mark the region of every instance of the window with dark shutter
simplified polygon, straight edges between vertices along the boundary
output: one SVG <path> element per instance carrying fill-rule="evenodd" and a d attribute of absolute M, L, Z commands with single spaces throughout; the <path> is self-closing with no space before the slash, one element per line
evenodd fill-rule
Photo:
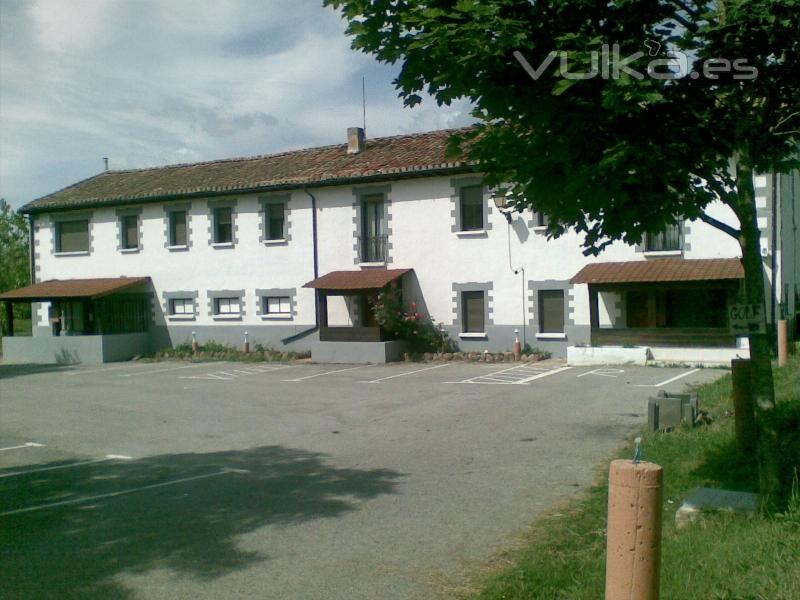
<path fill-rule="evenodd" d="M 89 237 L 89 220 L 76 220 L 60 222 L 56 224 L 56 251 L 60 253 L 75 252 L 87 252 L 90 250 Z"/>
<path fill-rule="evenodd" d="M 541 290 L 539 293 L 539 333 L 564 333 L 564 290 Z"/>
<path fill-rule="evenodd" d="M 462 293 L 463 318 L 464 324 L 464 333 L 484 333 L 485 329 L 484 317 L 485 313 L 484 308 L 484 291 L 471 291 Z"/>
<path fill-rule="evenodd" d="M 232 243 L 232 207 L 220 207 L 215 209 L 214 213 L 215 219 L 215 232 L 214 243 L 221 244 Z"/>
<path fill-rule="evenodd" d="M 648 233 L 645 237 L 645 251 L 676 251 L 681 249 L 681 245 L 680 226 L 676 224 L 671 224 L 666 226 L 663 230 L 657 233 Z"/>
<path fill-rule="evenodd" d="M 121 217 L 121 245 L 123 249 L 134 249 L 138 248 L 139 244 L 138 217 L 137 215 L 127 215 Z"/>
<path fill-rule="evenodd" d="M 266 223 L 267 227 L 266 236 L 267 240 L 280 240 L 284 239 L 284 226 L 285 204 L 281 202 L 266 204 Z"/>
<path fill-rule="evenodd" d="M 483 189 L 480 184 L 475 186 L 465 186 L 460 188 L 461 231 L 481 230 L 485 228 L 484 221 Z"/>
<path fill-rule="evenodd" d="M 187 215 L 186 211 L 174 211 L 169 213 L 170 215 L 170 236 L 169 245 L 172 246 L 179 247 L 187 245 L 187 229 L 186 225 L 187 219 Z"/>

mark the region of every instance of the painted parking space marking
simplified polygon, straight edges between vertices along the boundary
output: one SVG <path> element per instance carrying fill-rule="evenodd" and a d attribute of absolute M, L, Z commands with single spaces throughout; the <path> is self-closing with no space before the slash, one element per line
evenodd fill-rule
<path fill-rule="evenodd" d="M 149 365 L 152 363 L 136 363 L 134 364 L 129 364 L 113 367 L 90 369 L 83 369 L 73 370 L 65 373 L 65 376 L 77 376 L 86 374 L 101 373 L 123 370 L 138 370 L 137 367 L 141 368 Z"/>
<path fill-rule="evenodd" d="M 638 384 L 634 387 L 651 387 L 651 388 L 664 386 L 675 381 L 693 374 L 701 370 L 702 369 L 696 368 L 686 372 L 678 375 L 666 380 L 659 383 L 653 384 Z"/>
<path fill-rule="evenodd" d="M 12 510 L 0 513 L 1 517 L 77 504 L 121 496 L 153 489 L 175 485 L 182 483 L 215 477 L 228 474 L 244 474 L 250 472 L 244 469 L 223 468 L 218 471 L 205 474 L 182 478 L 159 483 L 102 494 L 77 498 Z"/>
<path fill-rule="evenodd" d="M 298 382 L 323 376 L 338 373 L 355 370 L 356 369 L 362 368 L 362 366 L 356 366 L 352 367 L 334 370 L 328 371 L 298 378 L 294 379 L 288 379 L 282 381 L 286 382 Z"/>
<path fill-rule="evenodd" d="M 144 375 L 149 375 L 159 373 L 196 368 L 204 366 L 208 366 L 208 363 L 198 363 L 179 367 L 173 367 L 164 369 L 150 370 L 142 372 L 130 373 L 118 374 L 119 377 L 134 377 Z"/>
<path fill-rule="evenodd" d="M 48 467 L 39 468 L 0 474 L 0 479 L 36 473 L 62 469 L 71 468 L 115 460 L 132 460 L 132 458 L 127 456 L 122 455 L 108 454 L 104 458 L 70 463 Z"/>
<path fill-rule="evenodd" d="M 9 451 L 13 450 L 31 448 L 43 447 L 46 445 L 34 442 L 26 442 L 26 443 L 19 445 L 4 448 L 0 448 L 0 452 L 5 451 Z"/>
<path fill-rule="evenodd" d="M 581 378 L 586 376 L 593 375 L 601 377 L 613 378 L 617 378 L 619 374 L 625 373 L 623 369 L 601 368 L 585 372 L 581 374 L 576 376 L 576 378 Z"/>
<path fill-rule="evenodd" d="M 360 381 L 362 383 L 371 383 L 369 384 L 379 383 L 388 380 L 423 372 L 450 366 L 451 362 L 446 364 L 438 365 L 430 367 L 415 370 L 407 372 L 400 373 L 373 380 Z"/>
<path fill-rule="evenodd" d="M 487 374 L 475 376 L 461 381 L 449 381 L 444 383 L 455 384 L 472 384 L 495 385 L 526 385 L 530 382 L 536 380 L 568 370 L 572 368 L 568 366 L 555 368 L 526 365 L 518 365 Z"/>
<path fill-rule="evenodd" d="M 178 379 L 204 380 L 221 381 L 230 381 L 241 377 L 267 373 L 293 367 L 290 365 L 280 365 L 274 366 L 261 365 L 236 369 L 232 369 L 229 371 L 216 371 L 201 375 L 179 376 Z"/>

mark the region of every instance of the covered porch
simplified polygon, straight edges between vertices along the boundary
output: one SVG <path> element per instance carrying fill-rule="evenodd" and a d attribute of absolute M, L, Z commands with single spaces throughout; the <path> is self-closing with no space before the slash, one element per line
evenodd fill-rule
<path fill-rule="evenodd" d="M 373 309 L 379 293 L 389 288 L 402 290 L 402 278 L 413 269 L 365 269 L 358 271 L 334 271 L 307 283 L 303 287 L 316 289 L 319 320 L 319 341 L 312 350 L 312 358 L 319 362 L 386 362 L 402 358 L 404 347 L 402 341 L 390 339 L 387 333 L 376 320 Z"/>
<path fill-rule="evenodd" d="M 6 328 L 3 344 L 3 361 L 19 363 L 83 363 L 92 364 L 129 359 L 148 350 L 150 325 L 152 318 L 150 277 L 120 277 L 122 278 L 50 280 L 0 294 L 0 300 L 5 303 Z M 47 311 L 46 327 L 34 322 L 33 337 L 14 337 L 13 307 L 14 303 L 44 303 Z"/>
<path fill-rule="evenodd" d="M 735 301 L 743 274 L 740 259 L 709 259 L 704 260 L 660 259 L 648 261 L 591 264 L 585 267 L 573 277 L 572 284 L 587 284 L 591 343 L 592 347 L 645 347 L 651 360 L 674 360 L 679 357 L 696 356 L 698 362 L 723 362 L 746 350 L 731 332 L 727 320 L 728 306 Z M 683 352 L 679 349 L 707 349 L 702 352 Z"/>

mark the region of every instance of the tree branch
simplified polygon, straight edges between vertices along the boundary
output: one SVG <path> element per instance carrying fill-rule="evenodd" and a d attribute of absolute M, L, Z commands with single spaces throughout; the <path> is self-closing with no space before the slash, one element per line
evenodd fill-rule
<path fill-rule="evenodd" d="M 703 212 L 699 215 L 699 219 L 707 224 L 712 226 L 729 235 L 738 241 L 740 239 L 741 231 L 714 218 Z"/>

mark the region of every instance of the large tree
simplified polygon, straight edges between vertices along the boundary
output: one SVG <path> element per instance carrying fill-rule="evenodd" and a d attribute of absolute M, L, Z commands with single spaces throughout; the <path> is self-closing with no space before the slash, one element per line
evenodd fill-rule
<path fill-rule="evenodd" d="M 741 247 L 745 277 L 744 292 L 747 303 L 765 305 L 764 273 L 755 205 L 753 174 L 788 170 L 795 166 L 800 135 L 800 0 L 605 0 L 324 0 L 344 13 L 354 47 L 401 68 L 395 83 L 406 105 L 414 106 L 425 91 L 442 105 L 464 97 L 472 102 L 478 125 L 473 132 L 462 135 L 462 150 L 485 171 L 489 185 L 513 184 L 511 202 L 520 208 L 531 205 L 550 216 L 549 234 L 557 236 L 571 228 L 585 234 L 585 252 L 597 253 L 617 239 L 636 244 L 645 236 L 681 219 L 700 219 L 733 237 Z M 752 335 L 750 342 L 757 405 L 762 419 L 774 406 L 769 336 Z M 706 208 L 717 199 L 731 208 L 740 226 L 729 226 L 707 215 Z M 596 64 L 596 75 L 577 78 L 564 74 L 591 73 Z"/>
<path fill-rule="evenodd" d="M 29 283 L 29 229 L 27 220 L 24 216 L 14 211 L 4 198 L 0 198 L 0 292 L 25 286 Z M 15 315 L 20 318 L 28 318 L 30 314 L 30 305 L 15 305 Z M 0 311 L 0 328 L 4 327 L 5 311 Z"/>

